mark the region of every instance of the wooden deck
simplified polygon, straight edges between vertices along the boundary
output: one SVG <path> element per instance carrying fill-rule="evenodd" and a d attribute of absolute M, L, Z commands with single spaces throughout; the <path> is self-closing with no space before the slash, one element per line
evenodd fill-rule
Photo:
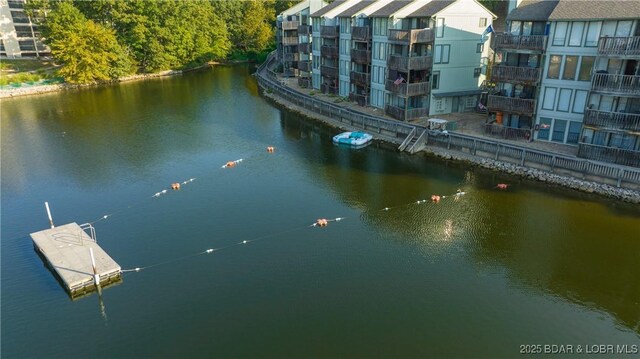
<path fill-rule="evenodd" d="M 121 280 L 121 268 L 76 222 L 30 234 L 36 250 L 40 253 L 60 279 L 65 288 L 73 297 L 96 289 L 94 281 L 90 250 L 92 250 L 95 258 L 96 272 L 99 276 L 101 285 Z"/>

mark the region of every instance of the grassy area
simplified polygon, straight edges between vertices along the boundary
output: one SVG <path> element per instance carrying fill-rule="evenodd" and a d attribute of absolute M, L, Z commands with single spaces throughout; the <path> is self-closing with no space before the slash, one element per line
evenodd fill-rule
<path fill-rule="evenodd" d="M 49 83 L 56 82 L 62 82 L 57 73 L 58 66 L 49 60 L 29 59 L 2 59 L 0 62 L 0 86 L 13 86 L 18 87 L 24 84 L 31 85 L 41 82 L 45 82 Z"/>

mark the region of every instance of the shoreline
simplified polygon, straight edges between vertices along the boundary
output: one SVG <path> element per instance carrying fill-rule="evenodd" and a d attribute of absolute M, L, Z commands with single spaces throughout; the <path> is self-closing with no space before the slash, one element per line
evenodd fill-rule
<path fill-rule="evenodd" d="M 633 204 L 640 204 L 640 191 L 618 187 L 580 179 L 575 177 L 562 175 L 532 168 L 521 166 L 506 162 L 470 156 L 460 152 L 426 147 L 416 153 L 423 153 L 437 157 L 444 160 L 451 160 L 502 173 L 508 175 L 576 190 L 583 193 L 600 195 L 610 199 Z M 262 88 L 261 93 L 267 98 L 286 109 L 311 119 L 316 120 L 335 128 L 346 130 L 353 130 L 356 128 L 349 128 L 344 124 L 322 115 L 317 114 L 300 107 L 281 98 L 275 93 L 269 93 Z M 376 135 L 373 138 L 398 146 L 401 142 L 399 139 Z"/>

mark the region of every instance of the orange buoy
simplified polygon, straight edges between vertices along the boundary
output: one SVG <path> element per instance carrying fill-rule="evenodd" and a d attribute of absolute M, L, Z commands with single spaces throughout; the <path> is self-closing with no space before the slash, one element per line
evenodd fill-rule
<path fill-rule="evenodd" d="M 431 198 L 432 202 L 437 203 L 440 201 L 441 197 L 436 195 L 432 195 Z"/>
<path fill-rule="evenodd" d="M 508 185 L 503 183 L 500 183 L 499 185 L 498 183 L 496 187 L 499 189 L 507 189 Z"/>
<path fill-rule="evenodd" d="M 171 186 L 172 189 L 175 190 L 179 190 L 180 188 L 180 183 L 172 183 Z"/>
<path fill-rule="evenodd" d="M 235 162 L 234 161 L 230 161 L 226 163 L 226 167 L 231 167 L 235 166 Z"/>
<path fill-rule="evenodd" d="M 270 146 L 268 147 L 267 148 L 267 152 L 272 153 L 274 152 L 275 148 L 271 146 Z"/>
<path fill-rule="evenodd" d="M 326 219 L 317 219 L 316 224 L 321 227 L 327 226 L 328 224 L 328 220 Z"/>

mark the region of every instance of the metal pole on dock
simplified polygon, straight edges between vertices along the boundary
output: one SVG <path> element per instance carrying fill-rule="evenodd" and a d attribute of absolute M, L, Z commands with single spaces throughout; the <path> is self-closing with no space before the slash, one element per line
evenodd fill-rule
<path fill-rule="evenodd" d="M 49 202 L 45 202 L 45 205 L 47 213 L 51 228 L 52 228 L 56 227 L 54 226 L 51 214 L 48 203 Z"/>
<path fill-rule="evenodd" d="M 97 273 L 94 256 L 92 248 L 89 248 L 92 266 L 93 270 L 95 286 L 99 288 L 100 284 L 100 277 Z"/>

